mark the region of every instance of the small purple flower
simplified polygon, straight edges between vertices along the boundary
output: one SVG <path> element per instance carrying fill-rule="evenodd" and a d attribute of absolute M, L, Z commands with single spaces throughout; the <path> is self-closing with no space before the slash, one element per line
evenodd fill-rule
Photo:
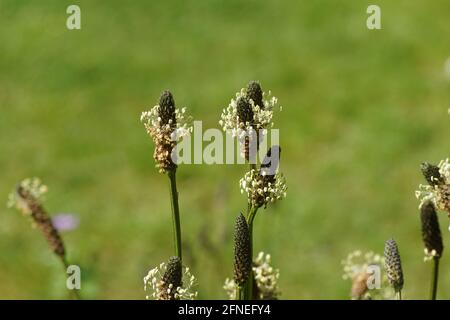
<path fill-rule="evenodd" d="M 76 215 L 68 213 L 61 213 L 56 215 L 51 219 L 55 228 L 59 231 L 71 231 L 77 228 L 79 224 L 79 219 Z"/>

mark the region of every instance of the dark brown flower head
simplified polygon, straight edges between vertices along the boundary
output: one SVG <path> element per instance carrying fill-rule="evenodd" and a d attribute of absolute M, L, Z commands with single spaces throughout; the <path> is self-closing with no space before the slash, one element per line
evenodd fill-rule
<path fill-rule="evenodd" d="M 21 185 L 19 185 L 16 190 L 18 196 L 25 207 L 31 218 L 34 224 L 43 234 L 49 246 L 54 253 L 65 263 L 65 249 L 64 244 L 57 230 L 54 226 L 51 219 L 43 207 L 35 197 L 25 188 Z"/>
<path fill-rule="evenodd" d="M 397 293 L 402 290 L 404 282 L 401 261 L 397 245 L 394 239 L 386 240 L 384 253 L 385 259 L 385 266 L 389 282 Z"/>
<path fill-rule="evenodd" d="M 421 207 L 422 236 L 426 251 L 426 255 L 430 257 L 440 258 L 442 256 L 443 248 L 443 243 L 438 218 L 435 207 L 432 201 L 426 201 Z"/>
<path fill-rule="evenodd" d="M 176 127 L 175 101 L 171 92 L 167 90 L 163 91 L 160 97 L 158 113 L 160 118 L 161 118 L 161 125 L 165 125 L 169 124 L 171 129 Z"/>
<path fill-rule="evenodd" d="M 425 162 L 421 164 L 421 170 L 425 178 L 429 184 L 433 186 L 443 184 L 445 184 L 445 179 L 441 175 L 438 166 Z"/>
<path fill-rule="evenodd" d="M 190 134 L 192 130 L 191 124 L 191 118 L 185 114 L 186 108 L 176 109 L 174 99 L 172 95 L 169 91 L 164 91 L 161 95 L 159 104 L 147 111 L 142 112 L 141 117 L 141 122 L 143 122 L 147 132 L 153 140 L 156 146 L 154 154 L 154 158 L 156 161 L 157 167 L 161 173 L 167 173 L 176 169 L 176 162 L 174 149 L 179 141 L 184 137 Z"/>
<path fill-rule="evenodd" d="M 252 264 L 250 237 L 249 229 L 248 225 L 244 216 L 240 213 L 236 220 L 235 225 L 234 250 L 234 279 L 237 285 L 242 286 L 249 276 L 251 272 Z"/>
<path fill-rule="evenodd" d="M 277 104 L 277 98 L 272 96 L 269 92 L 267 97 L 262 90 L 260 84 L 256 81 L 250 81 L 247 86 L 236 93 L 236 98 L 233 98 L 227 108 L 223 110 L 219 123 L 225 132 L 230 132 L 232 136 L 238 138 L 241 148 L 241 154 L 243 158 L 253 164 L 256 164 L 256 155 L 262 141 L 267 132 L 273 125 L 272 121 L 274 109 Z"/>
<path fill-rule="evenodd" d="M 168 261 L 166 270 L 162 278 L 162 284 L 164 288 L 163 292 L 167 294 L 162 298 L 165 300 L 175 300 L 177 299 L 175 295 L 177 291 L 177 288 L 182 286 L 182 265 L 181 261 L 179 257 L 173 256 Z"/>
<path fill-rule="evenodd" d="M 254 114 L 250 103 L 248 98 L 245 96 L 241 96 L 237 101 L 237 113 L 239 120 L 239 122 L 245 125 L 245 127 L 247 123 L 251 125 L 253 124 L 253 120 Z"/>
<path fill-rule="evenodd" d="M 247 87 L 247 94 L 248 98 L 252 100 L 255 106 L 258 106 L 262 109 L 264 109 L 263 96 L 263 92 L 259 83 L 260 82 L 254 81 L 250 81 Z"/>

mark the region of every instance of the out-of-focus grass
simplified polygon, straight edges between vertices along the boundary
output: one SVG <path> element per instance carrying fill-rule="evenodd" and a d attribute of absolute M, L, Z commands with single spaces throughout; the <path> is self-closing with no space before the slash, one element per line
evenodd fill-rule
<path fill-rule="evenodd" d="M 222 108 L 247 80 L 258 79 L 279 98 L 284 110 L 276 116 L 276 127 L 280 128 L 283 157 L 282 169 L 288 179 L 288 198 L 275 206 L 259 213 L 256 222 L 255 249 L 271 252 L 274 264 L 281 269 L 280 284 L 284 298 L 347 298 L 350 284 L 341 279 L 341 261 L 351 249 L 382 251 L 386 239 L 393 236 L 399 243 L 405 270 L 405 298 L 427 298 L 430 266 L 424 264 L 415 189 L 422 181 L 418 166 L 423 159 L 435 162 L 450 155 L 450 118 L 447 114 L 450 84 L 442 69 L 450 52 L 448 43 L 450 3 L 446 0 L 424 1 L 377 1 L 382 9 L 382 31 L 368 31 L 365 26 L 367 1 L 218 1 L 76 1 L 82 9 L 82 31 L 68 31 L 65 27 L 66 7 L 74 1 L 45 1 L 1 0 L 0 5 L 0 167 L 2 174 L 0 194 L 4 199 L 20 178 L 39 175 L 51 187 L 45 206 L 52 212 L 74 212 L 82 218 L 78 230 L 63 235 L 72 261 L 82 266 L 82 292 L 86 298 L 144 298 L 142 278 L 148 270 L 172 254 L 171 220 L 166 178 L 156 172 L 152 158 L 153 146 L 139 121 L 140 112 L 154 104 L 161 90 L 171 88 L 179 105 L 186 105 L 196 119 L 204 120 L 203 128 L 216 127 Z M 186 261 L 198 277 L 200 298 L 226 298 L 221 286 L 225 278 L 232 275 L 232 234 L 234 217 L 245 207 L 245 199 L 238 191 L 238 181 L 246 166 L 180 166 L 179 183 Z M 48 251 L 44 239 L 18 214 L 4 208 L 0 209 L 0 298 L 65 298 L 64 280 L 59 263 Z M 449 252 L 443 254 L 439 298 L 450 298 Z M 446 231 L 449 220 L 441 214 L 441 226 Z M 445 245 L 450 245 L 448 232 L 444 231 Z"/>

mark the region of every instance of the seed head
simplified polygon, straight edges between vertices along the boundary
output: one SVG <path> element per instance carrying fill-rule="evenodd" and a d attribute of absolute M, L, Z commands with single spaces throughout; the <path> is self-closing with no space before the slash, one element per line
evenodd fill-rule
<path fill-rule="evenodd" d="M 192 290 L 196 283 L 196 279 L 190 272 L 189 268 L 181 266 L 181 260 L 177 257 L 171 257 L 167 263 L 163 262 L 157 267 L 150 270 L 144 278 L 144 291 L 150 291 L 150 295 L 147 295 L 146 299 L 165 300 L 194 300 L 197 296 L 197 292 Z M 182 281 L 184 278 L 184 284 Z"/>
<path fill-rule="evenodd" d="M 259 83 L 260 82 L 254 81 L 250 81 L 247 87 L 247 94 L 248 98 L 252 100 L 255 106 L 258 106 L 262 109 L 264 109 L 263 96 L 263 92 Z"/>
<path fill-rule="evenodd" d="M 402 290 L 404 282 L 401 261 L 397 245 L 394 239 L 386 240 L 384 253 L 385 259 L 385 266 L 389 282 L 396 292 L 398 292 Z"/>
<path fill-rule="evenodd" d="M 172 128 L 176 126 L 175 101 L 171 92 L 167 90 L 163 91 L 160 97 L 158 113 L 160 118 L 161 118 L 161 125 L 165 125 L 169 124 Z"/>
<path fill-rule="evenodd" d="M 248 278 L 251 272 L 252 264 L 251 249 L 249 229 L 248 225 L 244 216 L 240 213 L 236 220 L 235 225 L 234 250 L 234 279 L 237 285 L 241 286 Z"/>
<path fill-rule="evenodd" d="M 239 120 L 244 126 L 248 124 L 252 124 L 253 122 L 253 118 L 254 114 L 249 100 L 247 96 L 241 96 L 237 101 L 237 115 L 239 119 Z"/>
<path fill-rule="evenodd" d="M 241 155 L 246 160 L 255 163 L 256 153 L 262 140 L 267 134 L 267 130 L 273 126 L 272 118 L 274 109 L 278 102 L 276 97 L 273 97 L 269 91 L 267 95 L 261 89 L 260 85 L 255 81 L 251 81 L 246 88 L 242 88 L 231 101 L 228 106 L 223 111 L 219 123 L 225 132 L 229 132 L 232 136 L 237 138 L 241 147 Z"/>
<path fill-rule="evenodd" d="M 432 201 L 427 201 L 422 205 L 421 210 L 422 237 L 425 246 L 425 250 L 426 258 L 435 258 L 439 259 L 442 255 L 443 249 L 443 243 L 439 223 L 437 213 L 434 205 Z"/>
<path fill-rule="evenodd" d="M 30 217 L 33 223 L 43 234 L 51 250 L 65 263 L 65 247 L 62 239 L 58 231 L 54 226 L 50 217 L 38 199 L 47 191 L 47 187 L 41 183 L 39 179 L 34 178 L 32 179 L 26 179 L 21 182 L 10 196 L 10 206 L 14 206 L 25 215 Z"/>
<path fill-rule="evenodd" d="M 266 254 L 263 252 L 259 252 L 253 262 L 252 271 L 253 269 L 253 300 L 276 300 L 280 297 L 281 293 L 279 289 L 278 283 L 280 275 L 280 271 L 272 266 L 270 254 Z M 236 300 L 237 284 L 235 280 L 227 278 L 223 287 L 225 290 L 230 300 Z"/>
<path fill-rule="evenodd" d="M 175 300 L 176 287 L 177 288 L 182 286 L 182 266 L 181 261 L 178 257 L 174 256 L 169 259 L 165 273 L 163 275 L 162 280 L 164 284 L 165 288 L 167 292 L 167 300 Z M 174 288 L 174 291 L 169 289 Z"/>
<path fill-rule="evenodd" d="M 185 114 L 186 108 L 176 109 L 174 99 L 172 95 L 169 91 L 164 91 L 161 95 L 159 104 L 148 111 L 141 112 L 141 122 L 143 122 L 147 132 L 153 140 L 155 144 L 154 158 L 156 161 L 157 167 L 161 173 L 166 173 L 175 170 L 177 166 L 173 156 L 178 141 L 192 132 L 191 119 Z"/>
<path fill-rule="evenodd" d="M 420 200 L 419 208 L 425 204 L 429 200 L 433 202 L 437 210 L 446 211 L 450 215 L 450 166 L 449 159 L 441 160 L 438 166 L 431 165 L 427 163 L 423 163 L 421 167 L 423 173 L 428 183 L 427 185 L 420 184 L 415 196 Z"/>

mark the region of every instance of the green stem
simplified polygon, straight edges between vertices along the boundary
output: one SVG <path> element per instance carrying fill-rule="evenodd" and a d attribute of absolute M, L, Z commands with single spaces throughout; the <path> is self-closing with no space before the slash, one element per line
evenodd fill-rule
<path fill-rule="evenodd" d="M 430 294 L 430 299 L 432 300 L 436 300 L 437 294 L 438 279 L 439 271 L 439 257 L 434 257 L 433 261 L 432 274 L 432 284 Z"/>
<path fill-rule="evenodd" d="M 237 300 L 245 300 L 245 293 L 244 291 L 245 287 L 244 289 L 245 284 L 244 286 L 241 285 L 237 286 L 236 299 Z"/>
<path fill-rule="evenodd" d="M 252 256 L 253 256 L 253 222 L 257 212 L 258 208 L 253 206 L 252 206 L 249 211 L 247 218 L 248 228 L 249 226 L 250 242 L 250 248 Z"/>
<path fill-rule="evenodd" d="M 250 255 L 253 261 L 253 222 L 257 212 L 258 208 L 253 206 L 251 206 L 248 213 L 247 220 L 248 225 L 249 229 L 250 243 Z M 250 275 L 245 284 L 245 299 L 248 300 L 252 300 L 253 296 L 253 283 L 254 279 L 253 274 L 253 269 L 250 273 Z"/>
<path fill-rule="evenodd" d="M 402 296 L 401 291 L 400 289 L 397 293 L 396 291 L 396 296 L 397 300 L 402 300 Z"/>
<path fill-rule="evenodd" d="M 168 172 L 168 176 L 170 181 L 170 185 L 171 205 L 173 222 L 174 242 L 175 250 L 175 254 L 182 262 L 182 252 L 181 233 L 181 229 L 179 209 L 178 200 L 178 193 L 176 183 L 176 169 L 175 169 Z"/>

